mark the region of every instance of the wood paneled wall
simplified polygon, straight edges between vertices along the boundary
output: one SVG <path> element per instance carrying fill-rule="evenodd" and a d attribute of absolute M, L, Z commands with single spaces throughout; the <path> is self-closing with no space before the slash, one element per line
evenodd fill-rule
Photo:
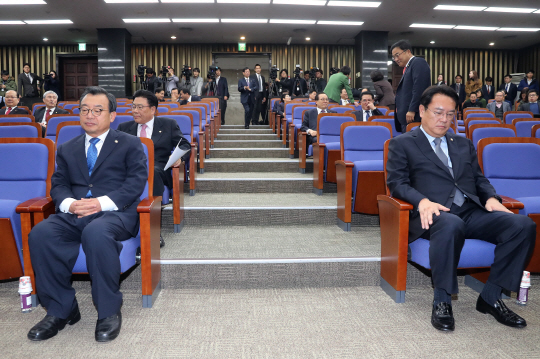
<path fill-rule="evenodd" d="M 533 69 L 535 72 L 534 78 L 540 78 L 540 44 L 526 48 L 520 51 L 520 55 L 518 63 L 518 71 L 525 73 L 530 70 Z"/>
<path fill-rule="evenodd" d="M 17 79 L 18 74 L 23 73 L 23 64 L 29 62 L 31 67 L 31 71 L 39 76 L 52 70 L 57 71 L 56 55 L 68 53 L 79 54 L 89 53 L 93 55 L 97 54 L 97 45 L 87 45 L 87 50 L 83 52 L 79 51 L 78 45 L 58 46 L 0 46 L 0 70 L 6 70 L 10 72 L 10 75 Z"/>
<path fill-rule="evenodd" d="M 519 55 L 518 51 L 502 50 L 485 50 L 461 49 L 413 48 L 414 55 L 423 55 L 430 66 L 432 74 L 432 84 L 437 81 L 438 74 L 442 73 L 448 85 L 453 84 L 455 76 L 459 74 L 463 77 L 463 84 L 467 81 L 470 70 L 476 70 L 483 83 L 486 76 L 491 76 L 494 80 L 494 85 L 499 86 L 504 80 L 504 75 L 509 73 L 516 72 Z"/>

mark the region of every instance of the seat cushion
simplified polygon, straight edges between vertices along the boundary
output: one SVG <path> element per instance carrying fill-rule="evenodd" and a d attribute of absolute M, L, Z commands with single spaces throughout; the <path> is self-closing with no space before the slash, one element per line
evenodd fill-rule
<path fill-rule="evenodd" d="M 122 273 L 128 270 L 136 264 L 136 254 L 137 250 L 140 246 L 140 232 L 137 236 L 121 242 L 123 246 L 119 258 L 120 258 L 121 270 Z M 81 244 L 79 254 L 73 269 L 73 273 L 87 273 L 86 256 L 83 250 Z"/>
<path fill-rule="evenodd" d="M 353 162 L 354 166 L 352 171 L 353 181 L 352 187 L 353 195 L 353 204 L 356 203 L 356 193 L 358 178 L 358 172 L 363 171 L 384 171 L 384 160 L 364 160 L 362 161 L 357 161 Z M 354 211 L 354 204 L 353 209 Z"/>
<path fill-rule="evenodd" d="M 19 257 L 21 264 L 23 264 L 22 255 L 22 243 L 21 228 L 20 215 L 15 212 L 16 207 L 23 202 L 16 200 L 5 200 L 1 199 L 0 202 L 0 218 L 5 218 L 10 219 L 12 228 L 15 238 L 16 245 L 18 250 Z"/>
<path fill-rule="evenodd" d="M 540 213 L 540 196 L 535 196 L 537 197 L 524 197 L 514 198 L 517 200 L 523 203 L 524 205 L 524 209 L 520 210 L 519 213 L 525 215 L 533 214 L 537 214 Z"/>
<path fill-rule="evenodd" d="M 476 239 L 466 239 L 463 247 L 458 265 L 459 268 L 490 267 L 494 260 L 494 255 L 495 245 L 488 242 Z M 422 238 L 420 238 L 409 244 L 410 252 L 410 260 L 418 264 L 427 269 L 431 269 L 429 258 L 429 241 Z"/>

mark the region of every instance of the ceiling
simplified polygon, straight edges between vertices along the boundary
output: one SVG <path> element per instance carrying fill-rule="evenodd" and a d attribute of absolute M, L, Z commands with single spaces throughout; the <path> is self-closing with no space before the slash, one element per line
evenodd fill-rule
<path fill-rule="evenodd" d="M 241 35 L 247 36 L 245 42 L 255 44 L 285 44 L 291 36 L 291 44 L 334 44 L 353 45 L 355 36 L 361 31 L 389 31 L 389 45 L 402 38 L 410 40 L 413 46 L 424 47 L 520 49 L 540 42 L 540 32 L 486 31 L 410 28 L 412 23 L 540 28 L 540 13 L 521 14 L 517 13 L 442 11 L 432 9 L 438 5 L 478 5 L 508 7 L 511 2 L 498 0 L 480 0 L 476 3 L 459 0 L 381 0 L 381 5 L 375 8 L 260 4 L 226 4 L 216 3 L 194 4 L 168 4 L 164 3 L 150 4 L 109 4 L 102 0 L 45 0 L 47 5 L 0 5 L 0 21 L 11 20 L 70 19 L 74 24 L 50 25 L 0 25 L 0 45 L 30 45 L 41 44 L 64 45 L 85 42 L 89 44 L 97 44 L 97 28 L 126 28 L 133 36 L 132 42 L 143 44 L 239 43 Z M 359 26 L 275 24 L 223 23 L 123 23 L 125 19 L 162 18 L 306 19 L 311 20 L 360 21 L 365 23 Z M 519 7 L 540 9 L 540 0 L 519 0 Z M 44 42 L 43 37 L 47 37 L 50 41 Z M 311 41 L 306 41 L 305 37 L 310 37 Z M 178 36 L 174 41 L 172 35 Z M 495 45 L 489 46 L 492 41 Z"/>

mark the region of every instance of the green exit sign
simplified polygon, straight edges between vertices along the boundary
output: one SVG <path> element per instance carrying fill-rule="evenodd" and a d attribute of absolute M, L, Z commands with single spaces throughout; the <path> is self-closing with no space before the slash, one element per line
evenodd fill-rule
<path fill-rule="evenodd" d="M 86 43 L 80 43 L 78 44 L 79 46 L 79 51 L 86 51 Z"/>
<path fill-rule="evenodd" d="M 246 43 L 243 43 L 239 42 L 238 45 L 238 49 L 239 53 L 241 51 L 245 52 L 246 50 Z"/>

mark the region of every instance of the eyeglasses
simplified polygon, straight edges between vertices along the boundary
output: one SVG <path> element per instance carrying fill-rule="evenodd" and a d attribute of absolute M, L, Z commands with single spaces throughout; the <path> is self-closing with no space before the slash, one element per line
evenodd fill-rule
<path fill-rule="evenodd" d="M 8 96 L 3 97 L 6 99 L 16 99 L 19 97 Z"/>
<path fill-rule="evenodd" d="M 144 107 L 152 107 L 148 105 L 132 105 L 130 106 L 132 110 L 137 110 L 141 111 Z"/>
<path fill-rule="evenodd" d="M 426 109 L 428 110 L 434 114 L 437 118 L 441 119 L 445 116 L 447 120 L 451 121 L 453 120 L 455 116 L 455 112 L 449 111 L 451 112 L 448 112 L 434 111 L 428 108 Z"/>
<path fill-rule="evenodd" d="M 405 50 L 399 53 L 397 53 L 391 56 L 392 59 L 395 60 L 402 54 L 406 52 L 408 50 Z"/>
<path fill-rule="evenodd" d="M 86 116 L 90 111 L 94 116 L 99 117 L 103 111 L 108 111 L 108 110 L 96 108 L 92 109 L 84 108 L 79 108 L 80 115 Z"/>
<path fill-rule="evenodd" d="M 319 99 L 320 101 L 325 102 L 329 102 L 329 99 Z"/>

